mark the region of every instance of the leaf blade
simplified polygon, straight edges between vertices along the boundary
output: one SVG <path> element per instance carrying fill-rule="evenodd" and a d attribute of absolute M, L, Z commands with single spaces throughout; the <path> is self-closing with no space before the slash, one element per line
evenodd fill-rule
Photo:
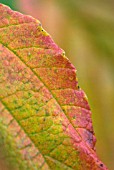
<path fill-rule="evenodd" d="M 1 80 L 0 78 L 1 84 L 0 99 L 1 101 L 9 111 L 33 143 L 38 150 L 40 150 L 42 156 L 45 160 L 46 169 L 92 169 L 107 169 L 98 159 L 94 150 L 95 139 L 92 127 L 91 114 L 87 99 L 84 92 L 80 89 L 78 87 L 75 68 L 66 57 L 62 49 L 61 49 L 55 44 L 51 38 L 42 28 L 39 22 L 31 17 L 22 15 L 22 14 L 12 11 L 8 8 L 6 6 L 0 5 L 0 12 L 3 16 L 0 23 L 0 50 L 2 54 L 0 61 L 2 73 Z M 38 167 L 42 169 L 45 167 L 37 165 Z"/>

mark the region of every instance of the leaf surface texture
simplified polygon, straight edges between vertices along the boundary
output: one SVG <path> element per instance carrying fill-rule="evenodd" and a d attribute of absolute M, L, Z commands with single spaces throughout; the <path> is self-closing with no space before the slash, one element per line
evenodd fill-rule
<path fill-rule="evenodd" d="M 96 141 L 93 130 L 91 117 L 91 113 L 87 98 L 83 90 L 78 87 L 78 83 L 76 75 L 76 69 L 71 63 L 65 55 L 64 51 L 57 46 L 49 35 L 42 27 L 39 21 L 31 17 L 13 11 L 6 6 L 0 4 L 0 124 L 1 130 L 0 135 L 1 141 L 0 146 L 4 145 L 5 150 L 4 155 L 5 159 L 10 162 L 12 159 L 14 169 L 53 170 L 103 170 L 107 169 L 103 163 L 98 158 L 95 151 L 95 141 Z M 11 152 L 7 151 L 11 148 Z"/>

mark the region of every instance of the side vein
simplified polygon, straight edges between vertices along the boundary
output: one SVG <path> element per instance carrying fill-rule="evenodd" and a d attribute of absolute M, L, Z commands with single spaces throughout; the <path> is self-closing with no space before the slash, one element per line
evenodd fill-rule
<path fill-rule="evenodd" d="M 61 110 L 65 115 L 70 123 L 71 123 L 72 127 L 73 127 L 80 137 L 82 139 L 81 135 L 79 133 L 75 128 L 71 121 L 70 121 L 68 117 L 65 113 L 59 102 L 56 97 L 51 91 L 48 87 L 43 81 L 39 75 L 28 65 L 27 65 L 23 59 L 13 50 L 11 49 L 6 45 L 2 42 L 0 41 L 1 44 L 3 44 L 3 46 L 11 52 L 17 57 L 18 57 L 18 60 L 19 58 L 22 62 L 23 63 L 27 66 L 26 67 L 30 69 L 33 74 L 34 72 L 34 76 L 35 74 L 36 76 L 44 85 L 48 90 L 52 96 L 56 101 L 59 106 L 60 106 Z"/>
<path fill-rule="evenodd" d="M 17 52 L 9 48 L 6 44 L 1 41 L 0 42 L 6 49 L 7 49 L 11 52 L 17 57 L 18 57 L 18 60 L 19 58 L 22 62 L 23 63 L 27 66 L 26 67 L 30 69 L 33 74 L 34 72 L 34 76 L 35 74 L 36 76 L 44 85 L 48 90 L 52 96 L 56 101 L 59 106 L 60 106 L 61 110 L 65 115 L 67 119 L 70 123 L 79 136 L 80 136 L 80 137 L 82 141 L 82 136 L 80 134 L 75 128 L 71 121 L 70 121 L 68 117 L 65 113 L 63 109 L 59 103 L 58 99 L 56 97 L 51 91 L 48 87 L 43 81 L 39 75 L 37 74 L 36 73 L 33 69 L 32 71 L 32 68 L 26 64 L 24 60 L 16 53 Z M 88 146 L 86 144 L 85 142 L 85 144 L 90 151 L 92 152 L 94 151 L 90 148 L 88 148 Z"/>
<path fill-rule="evenodd" d="M 20 123 L 17 119 L 15 119 L 15 117 L 11 114 L 14 119 L 15 121 L 16 120 L 19 125 L 23 130 L 28 137 L 30 138 L 28 134 L 22 127 Z M 11 111 L 3 101 L 1 99 L 1 102 L 8 111 L 10 114 L 11 112 Z M 43 157 L 49 168 L 51 170 L 45 158 L 45 154 L 44 156 L 43 154 L 39 149 L 38 147 L 38 149 L 40 153 Z M 36 148 L 37 150 L 37 148 L 33 142 L 32 142 Z M 32 141 L 32 140 L 31 139 L 31 141 Z"/>

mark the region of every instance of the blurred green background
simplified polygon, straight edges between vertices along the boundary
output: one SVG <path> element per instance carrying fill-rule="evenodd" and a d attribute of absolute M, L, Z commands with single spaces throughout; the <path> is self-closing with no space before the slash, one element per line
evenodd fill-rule
<path fill-rule="evenodd" d="M 97 152 L 101 160 L 107 165 L 110 170 L 114 170 L 114 111 L 113 113 L 114 105 L 114 1 L 112 0 L 53 0 L 0 0 L 0 4 L 1 3 L 8 5 L 13 9 L 32 16 L 38 18 L 41 22 L 45 30 L 50 33 L 56 43 L 62 48 L 66 51 L 66 55 L 72 62 L 76 66 L 77 70 L 77 75 L 79 80 L 79 84 L 86 93 L 88 97 L 90 105 L 91 105 L 92 113 L 93 124 L 97 140 L 96 146 Z"/>

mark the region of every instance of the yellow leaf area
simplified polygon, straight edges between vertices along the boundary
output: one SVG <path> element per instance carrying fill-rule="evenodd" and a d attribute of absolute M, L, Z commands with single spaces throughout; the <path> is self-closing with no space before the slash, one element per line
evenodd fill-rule
<path fill-rule="evenodd" d="M 76 76 L 76 70 L 74 67 L 66 57 L 62 49 L 59 48 L 41 26 L 40 22 L 29 16 L 26 16 L 14 11 L 3 5 L 0 5 L 0 128 L 1 126 L 0 135 L 0 144 L 4 146 L 4 159 L 8 162 L 15 162 L 11 165 L 15 169 L 47 170 L 72 170 L 70 169 L 79 170 L 103 170 L 107 169 L 103 163 L 98 158 L 95 152 L 94 146 L 96 141 L 93 130 L 91 117 L 91 113 L 85 93 L 79 88 Z"/>

